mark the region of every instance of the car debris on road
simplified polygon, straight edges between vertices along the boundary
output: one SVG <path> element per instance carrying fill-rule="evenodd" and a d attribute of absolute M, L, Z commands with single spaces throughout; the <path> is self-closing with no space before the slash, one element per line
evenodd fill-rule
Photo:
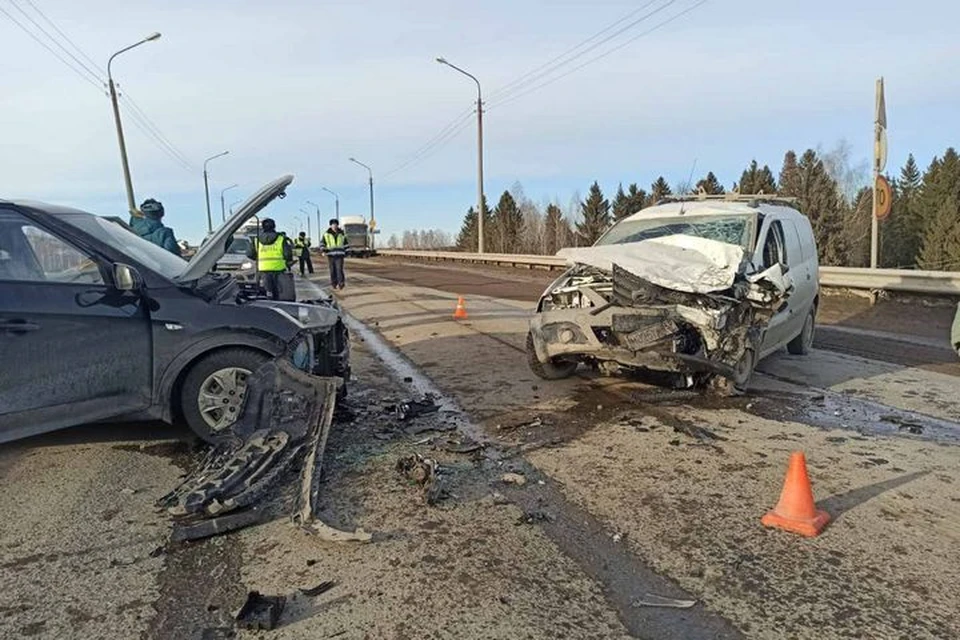
<path fill-rule="evenodd" d="M 277 514 L 278 508 L 270 503 L 296 461 L 302 460 L 301 485 L 294 521 L 305 528 L 330 540 L 369 540 L 369 535 L 361 530 L 352 533 L 336 531 L 317 521 L 313 516 L 317 478 L 332 421 L 339 381 L 335 378 L 325 378 L 308 375 L 284 360 L 275 360 L 262 365 L 249 377 L 245 404 L 239 419 L 233 427 L 231 439 L 212 448 L 205 460 L 181 485 L 157 502 L 176 519 L 171 541 L 181 542 L 217 535 L 255 524 Z"/>

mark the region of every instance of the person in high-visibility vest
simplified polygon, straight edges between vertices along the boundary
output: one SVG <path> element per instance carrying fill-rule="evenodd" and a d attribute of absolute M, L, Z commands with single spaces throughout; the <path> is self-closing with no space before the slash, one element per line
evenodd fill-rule
<path fill-rule="evenodd" d="M 323 253 L 327 256 L 330 273 L 331 285 L 333 289 L 343 289 L 345 285 L 344 263 L 348 242 L 346 234 L 341 230 L 337 219 L 331 219 L 329 228 L 325 231 L 321 239 L 321 246 Z"/>
<path fill-rule="evenodd" d="M 279 276 L 290 268 L 294 262 L 292 244 L 285 234 L 276 232 L 275 220 L 266 217 L 261 223 L 261 230 L 257 238 L 255 238 L 247 255 L 257 261 L 260 283 L 270 297 L 275 300 L 279 300 L 280 296 Z"/>
<path fill-rule="evenodd" d="M 299 269 L 301 277 L 305 277 L 305 266 L 311 275 L 314 273 L 310 252 L 311 242 L 310 238 L 306 236 L 306 233 L 301 231 L 298 236 L 294 241 L 294 247 L 299 263 Z"/>

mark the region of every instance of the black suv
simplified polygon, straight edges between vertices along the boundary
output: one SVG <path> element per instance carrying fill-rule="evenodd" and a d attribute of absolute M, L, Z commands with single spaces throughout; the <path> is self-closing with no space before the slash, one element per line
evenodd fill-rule
<path fill-rule="evenodd" d="M 228 432 L 242 406 L 247 376 L 261 364 L 274 357 L 289 358 L 297 368 L 319 375 L 349 378 L 349 339 L 337 304 L 329 297 L 304 303 L 286 303 L 257 299 L 241 292 L 233 276 L 211 272 L 239 227 L 283 193 L 294 177 L 285 175 L 256 192 L 205 244 L 189 262 L 145 241 L 117 222 L 77 210 L 31 202 L 0 201 L 0 443 L 77 424 L 107 420 L 159 419 L 169 422 L 181 417 L 199 436 L 211 442 Z"/>

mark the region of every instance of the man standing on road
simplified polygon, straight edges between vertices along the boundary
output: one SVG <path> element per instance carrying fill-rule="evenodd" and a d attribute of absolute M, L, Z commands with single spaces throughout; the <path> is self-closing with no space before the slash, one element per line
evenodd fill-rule
<path fill-rule="evenodd" d="M 329 228 L 324 233 L 321 240 L 322 251 L 327 255 L 332 289 L 343 289 L 345 285 L 344 266 L 344 260 L 348 243 L 346 235 L 339 227 L 338 219 L 331 219 Z"/>
<path fill-rule="evenodd" d="M 305 277 L 305 266 L 311 275 L 314 271 L 310 254 L 311 241 L 302 230 L 294 242 L 294 247 L 296 251 L 299 263 L 299 269 L 301 277 Z"/>
<path fill-rule="evenodd" d="M 176 240 L 173 230 L 163 224 L 161 220 L 164 215 L 164 209 L 162 203 L 152 198 L 144 201 L 141 205 L 139 211 L 142 215 L 131 215 L 130 225 L 136 234 L 154 244 L 163 248 L 177 256 L 181 255 L 180 247 Z"/>
<path fill-rule="evenodd" d="M 261 232 L 251 245 L 247 255 L 252 259 L 257 260 L 260 283 L 270 297 L 274 300 L 280 300 L 280 277 L 294 262 L 292 244 L 285 234 L 276 232 L 275 220 L 266 217 L 261 223 Z"/>

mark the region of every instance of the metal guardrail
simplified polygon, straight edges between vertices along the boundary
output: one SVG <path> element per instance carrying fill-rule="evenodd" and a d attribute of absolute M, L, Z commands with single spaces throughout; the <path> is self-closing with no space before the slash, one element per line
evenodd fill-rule
<path fill-rule="evenodd" d="M 856 268 L 820 266 L 820 284 L 824 287 L 874 291 L 885 291 L 932 295 L 960 296 L 960 272 Z M 562 257 L 515 254 L 470 253 L 437 251 L 381 250 L 380 254 L 386 256 L 411 258 L 436 261 L 453 261 L 467 263 L 501 265 L 526 268 L 563 269 L 568 265 Z"/>

